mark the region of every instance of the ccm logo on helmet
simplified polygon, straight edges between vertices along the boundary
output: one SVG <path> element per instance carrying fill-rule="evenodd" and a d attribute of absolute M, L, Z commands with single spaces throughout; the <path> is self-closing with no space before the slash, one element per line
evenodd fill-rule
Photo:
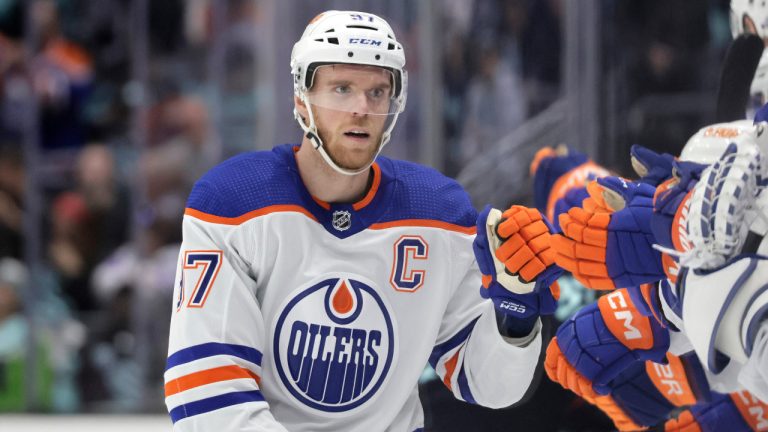
<path fill-rule="evenodd" d="M 380 46 L 382 45 L 382 41 L 378 40 L 363 38 L 350 38 L 349 41 L 350 44 L 366 45 L 375 46 Z"/>

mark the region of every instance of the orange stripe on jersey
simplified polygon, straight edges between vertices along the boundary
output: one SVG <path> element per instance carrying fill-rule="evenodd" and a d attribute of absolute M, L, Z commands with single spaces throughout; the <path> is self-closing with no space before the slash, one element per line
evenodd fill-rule
<path fill-rule="evenodd" d="M 353 204 L 353 209 L 357 211 L 363 208 L 369 204 L 373 199 L 377 192 L 380 184 L 381 178 L 381 171 L 377 163 L 375 163 L 371 166 L 374 175 L 371 186 L 365 197 L 359 201 Z"/>
<path fill-rule="evenodd" d="M 234 366 L 225 366 L 196 372 L 173 380 L 165 384 L 165 396 L 167 397 L 197 387 L 212 383 L 237 379 L 250 378 L 254 379 L 259 386 L 260 384 L 260 377 L 248 369 L 232 365 Z"/>
<path fill-rule="evenodd" d="M 764 403 L 747 391 L 740 391 L 742 392 L 731 393 L 730 396 L 746 423 L 748 423 L 752 430 L 757 431 L 768 431 L 768 404 Z"/>
<path fill-rule="evenodd" d="M 308 211 L 302 207 L 297 205 L 273 205 L 252 211 L 237 217 L 226 217 L 218 216 L 202 212 L 198 210 L 190 208 L 185 208 L 185 214 L 207 222 L 219 224 L 232 225 L 239 225 L 251 219 L 266 215 L 271 213 L 284 212 L 295 212 L 300 213 L 317 222 L 317 219 Z"/>
<path fill-rule="evenodd" d="M 396 221 L 372 224 L 369 228 L 373 230 L 378 230 L 402 227 L 429 227 L 442 229 L 461 233 L 471 235 L 476 233 L 476 226 L 467 227 L 439 221 L 426 219 L 407 219 Z"/>
<path fill-rule="evenodd" d="M 457 365 L 460 349 L 445 363 L 446 371 L 443 380 L 444 383 L 449 390 L 452 390 L 451 380 L 454 372 Z"/>
<path fill-rule="evenodd" d="M 311 196 L 314 201 L 320 206 L 327 211 L 331 209 L 331 207 L 329 203 L 313 196 Z"/>
<path fill-rule="evenodd" d="M 646 361 L 645 365 L 647 374 L 661 394 L 674 405 L 679 407 L 696 404 L 696 398 L 689 384 L 685 369 L 680 358 L 667 352 L 668 364 L 664 365 L 650 361 Z"/>

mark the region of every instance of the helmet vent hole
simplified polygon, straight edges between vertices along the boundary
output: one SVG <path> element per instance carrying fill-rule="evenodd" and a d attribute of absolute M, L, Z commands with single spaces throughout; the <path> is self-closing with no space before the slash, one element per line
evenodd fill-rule
<path fill-rule="evenodd" d="M 381 56 L 378 54 L 374 56 L 376 57 L 375 58 L 376 60 L 380 60 Z"/>
<path fill-rule="evenodd" d="M 347 55 L 349 56 L 347 57 L 353 57 L 354 53 L 351 51 L 349 51 Z"/>
<path fill-rule="evenodd" d="M 395 49 L 395 45 L 391 43 L 389 43 L 388 46 L 388 50 L 393 50 Z"/>
<path fill-rule="evenodd" d="M 368 26 L 356 25 L 348 25 L 347 28 L 352 29 L 363 29 L 375 31 L 377 30 L 377 28 Z"/>
<path fill-rule="evenodd" d="M 328 43 L 335 44 L 335 45 L 339 45 L 339 43 L 338 38 L 334 37 L 330 38 L 328 38 Z"/>
<path fill-rule="evenodd" d="M 333 28 L 330 29 L 325 31 L 325 33 L 328 33 L 335 32 L 335 29 Z"/>

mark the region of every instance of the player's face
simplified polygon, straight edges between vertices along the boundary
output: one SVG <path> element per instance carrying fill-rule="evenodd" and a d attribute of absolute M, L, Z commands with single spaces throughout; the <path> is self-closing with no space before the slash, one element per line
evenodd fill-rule
<path fill-rule="evenodd" d="M 392 118 L 390 113 L 392 88 L 391 72 L 382 68 L 371 66 L 337 64 L 319 67 L 316 71 L 312 88 L 308 93 L 308 99 L 312 107 L 315 121 L 326 151 L 334 162 L 342 168 L 353 170 L 359 169 L 369 164 L 376 155 L 385 127 Z"/>

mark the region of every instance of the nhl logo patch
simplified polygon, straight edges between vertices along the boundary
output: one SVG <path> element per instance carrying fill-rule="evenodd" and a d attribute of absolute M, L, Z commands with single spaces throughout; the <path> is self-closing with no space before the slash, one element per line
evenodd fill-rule
<path fill-rule="evenodd" d="M 344 210 L 338 210 L 333 213 L 332 224 L 335 229 L 339 231 L 344 231 L 348 230 L 351 226 L 351 212 Z"/>

